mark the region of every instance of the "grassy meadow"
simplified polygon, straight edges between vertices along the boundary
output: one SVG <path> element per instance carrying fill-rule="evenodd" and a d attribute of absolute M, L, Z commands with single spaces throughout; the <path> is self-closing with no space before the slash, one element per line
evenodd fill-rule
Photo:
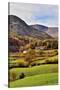
<path fill-rule="evenodd" d="M 56 73 L 48 73 L 46 74 L 40 74 L 28 77 L 27 77 L 23 79 L 14 81 L 15 82 L 10 82 L 10 87 L 19 87 L 32 86 L 36 86 L 49 85 L 57 85 L 58 81 L 58 74 Z"/>

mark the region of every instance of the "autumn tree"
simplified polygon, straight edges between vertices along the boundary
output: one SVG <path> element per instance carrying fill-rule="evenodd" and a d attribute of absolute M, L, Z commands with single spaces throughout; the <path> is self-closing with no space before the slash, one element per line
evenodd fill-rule
<path fill-rule="evenodd" d="M 16 73 L 14 72 L 12 72 L 12 79 L 13 81 L 16 80 Z"/>
<path fill-rule="evenodd" d="M 31 65 L 30 65 L 32 61 L 32 60 L 35 56 L 35 50 L 29 49 L 25 56 L 25 61 L 29 62 L 28 63 L 29 68 Z"/>

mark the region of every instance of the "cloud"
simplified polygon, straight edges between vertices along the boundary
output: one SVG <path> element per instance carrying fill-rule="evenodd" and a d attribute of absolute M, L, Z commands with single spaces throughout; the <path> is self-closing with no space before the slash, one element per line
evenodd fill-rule
<path fill-rule="evenodd" d="M 33 19 L 39 23 L 41 23 L 48 26 L 57 26 L 58 24 L 58 7 L 55 5 L 40 5 L 40 8 L 39 6 L 36 10 L 35 8 L 36 12 L 35 10 L 33 17 L 32 15 L 32 19 Z"/>
<path fill-rule="evenodd" d="M 15 3 L 11 2 L 10 5 L 10 14 L 16 15 L 22 19 L 28 24 L 41 24 L 49 26 L 57 26 L 58 24 L 58 6 L 54 5 L 38 4 L 34 4 L 20 3 Z"/>

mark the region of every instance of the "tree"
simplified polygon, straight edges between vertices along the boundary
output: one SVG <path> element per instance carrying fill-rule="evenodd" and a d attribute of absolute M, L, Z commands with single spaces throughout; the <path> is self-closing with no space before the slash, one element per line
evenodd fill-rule
<path fill-rule="evenodd" d="M 30 46 L 31 49 L 35 49 L 35 43 L 31 43 Z"/>
<path fill-rule="evenodd" d="M 35 56 L 35 50 L 29 49 L 25 56 L 25 61 L 29 62 L 28 63 L 29 68 L 31 65 L 32 60 Z"/>
<path fill-rule="evenodd" d="M 25 77 L 24 73 L 22 72 L 19 78 L 22 79 Z"/>
<path fill-rule="evenodd" d="M 12 72 L 12 79 L 13 81 L 16 80 L 16 73 L 14 72 Z"/>
<path fill-rule="evenodd" d="M 39 53 L 42 57 L 43 54 L 43 50 L 40 50 Z"/>
<path fill-rule="evenodd" d="M 25 57 L 25 61 L 29 62 L 28 63 L 28 65 L 29 67 L 32 61 L 32 59 L 30 55 L 31 54 L 27 54 Z"/>
<path fill-rule="evenodd" d="M 52 46 L 53 47 L 51 48 L 58 49 L 58 41 L 56 40 L 54 40 Z"/>
<path fill-rule="evenodd" d="M 37 46 L 42 46 L 43 44 L 41 40 L 39 41 L 37 41 Z"/>
<path fill-rule="evenodd" d="M 43 42 L 43 46 L 46 46 L 47 45 L 47 41 L 45 39 Z"/>

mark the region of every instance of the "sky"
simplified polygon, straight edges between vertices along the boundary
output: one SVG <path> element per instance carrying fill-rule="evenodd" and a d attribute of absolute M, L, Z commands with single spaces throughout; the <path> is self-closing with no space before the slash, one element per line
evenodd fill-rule
<path fill-rule="evenodd" d="M 10 2 L 9 7 L 10 5 L 9 10 L 10 8 L 9 13 L 11 15 L 15 15 L 22 19 L 23 20 L 28 24 L 30 25 L 33 24 L 38 24 L 47 26 L 52 27 L 50 26 L 55 27 L 59 26 L 58 25 L 58 6 L 56 5 L 40 4 L 34 4 L 28 3 L 30 4 L 26 3 L 22 3 Z"/>

